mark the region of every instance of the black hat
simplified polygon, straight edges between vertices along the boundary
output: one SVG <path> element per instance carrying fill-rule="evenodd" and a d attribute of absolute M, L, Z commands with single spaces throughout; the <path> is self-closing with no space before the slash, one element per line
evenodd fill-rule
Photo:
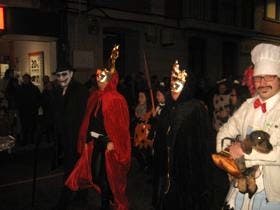
<path fill-rule="evenodd" d="M 55 72 L 52 73 L 55 74 L 59 72 L 68 71 L 66 70 L 73 71 L 74 73 L 75 69 L 70 65 L 62 65 L 58 67 Z"/>

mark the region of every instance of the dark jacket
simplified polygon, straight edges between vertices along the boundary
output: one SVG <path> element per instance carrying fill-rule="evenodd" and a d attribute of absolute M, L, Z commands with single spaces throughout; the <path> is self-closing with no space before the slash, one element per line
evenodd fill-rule
<path fill-rule="evenodd" d="M 79 130 L 84 114 L 86 107 L 88 92 L 86 88 L 81 84 L 73 80 L 69 84 L 69 85 L 64 96 L 62 94 L 62 89 L 59 88 L 56 92 L 53 103 L 55 108 L 54 109 L 54 117 L 56 136 L 58 141 L 62 147 L 63 157 L 63 162 L 65 173 L 68 174 L 72 169 L 77 159 L 77 142 Z"/>
<path fill-rule="evenodd" d="M 175 101 L 170 98 L 167 101 L 167 107 L 168 117 L 165 117 L 166 121 L 164 126 L 165 130 L 162 131 L 165 136 L 165 143 L 170 149 L 169 159 L 170 159 L 167 171 L 169 167 L 170 181 L 171 184 L 168 193 L 164 196 L 163 205 L 165 210 L 173 209 L 188 210 L 186 209 L 199 210 L 204 210 L 209 209 L 209 190 L 210 192 L 212 182 L 211 173 L 210 145 L 213 140 L 213 136 L 211 130 L 211 125 L 207 110 L 203 104 L 199 100 L 193 99 L 190 90 L 186 87 L 185 87 L 177 100 Z"/>

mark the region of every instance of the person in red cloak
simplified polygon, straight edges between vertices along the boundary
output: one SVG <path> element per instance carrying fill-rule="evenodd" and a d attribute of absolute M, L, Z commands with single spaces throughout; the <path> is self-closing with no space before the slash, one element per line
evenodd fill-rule
<path fill-rule="evenodd" d="M 78 142 L 78 151 L 81 155 L 74 169 L 64 184 L 74 191 L 91 186 L 101 193 L 101 209 L 110 209 L 110 201 L 114 202 L 112 206 L 114 210 L 128 210 L 128 200 L 126 195 L 127 175 L 130 167 L 131 155 L 131 146 L 129 128 L 129 115 L 127 103 L 123 96 L 117 90 L 118 79 L 118 74 L 115 69 L 115 61 L 118 56 L 118 46 L 115 46 L 111 53 L 109 70 L 105 69 L 98 69 L 96 76 L 98 86 L 98 90 L 92 92 L 88 100 L 86 111 L 80 130 Z"/>

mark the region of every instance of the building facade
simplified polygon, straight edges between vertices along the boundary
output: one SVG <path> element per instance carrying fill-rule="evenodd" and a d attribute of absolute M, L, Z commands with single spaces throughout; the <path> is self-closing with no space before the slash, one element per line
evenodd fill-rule
<path fill-rule="evenodd" d="M 27 47 L 20 40 L 28 34 L 28 40 L 44 43 L 44 56 L 44 74 L 50 74 L 58 66 L 68 62 L 72 64 L 77 70 L 77 76 L 81 81 L 85 81 L 94 73 L 96 68 L 101 67 L 105 64 L 113 44 L 117 43 L 121 44 L 121 54 L 117 64 L 117 68 L 122 77 L 129 75 L 135 76 L 139 71 L 144 71 L 144 52 L 146 56 L 151 75 L 157 75 L 161 78 L 169 75 L 170 69 L 173 62 L 178 59 L 182 67 L 194 73 L 197 77 L 202 79 L 210 85 L 214 85 L 216 80 L 225 77 L 239 78 L 246 67 L 250 65 L 250 51 L 257 43 L 264 42 L 279 44 L 280 27 L 279 23 L 280 17 L 278 0 L 150 0 L 79 0 L 49 1 L 43 0 L 23 1 L 14 1 L 10 0 L 3 3 L 7 8 L 12 10 L 19 7 L 29 8 L 39 13 L 56 14 L 54 23 L 44 23 L 45 31 L 53 31 L 49 28 L 55 28 L 53 34 L 47 34 L 41 28 L 26 29 L 23 34 L 16 31 L 9 32 L 7 25 L 6 34 L 1 36 L 1 40 L 9 40 L 5 47 L 9 53 L 10 62 L 16 60 L 11 64 L 21 71 L 21 65 L 27 66 L 29 52 L 43 51 L 36 48 L 28 50 L 22 57 L 17 52 Z M 13 35 L 20 35 L 20 39 L 14 40 Z M 37 29 L 36 35 L 37 39 L 33 36 Z"/>

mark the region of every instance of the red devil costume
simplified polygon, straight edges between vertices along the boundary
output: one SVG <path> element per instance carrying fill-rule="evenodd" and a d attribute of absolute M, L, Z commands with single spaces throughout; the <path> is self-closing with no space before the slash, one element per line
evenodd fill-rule
<path fill-rule="evenodd" d="M 112 142 L 115 148 L 111 151 L 105 150 L 105 171 L 110 189 L 112 193 L 114 204 L 114 209 L 119 210 L 128 210 L 128 201 L 126 196 L 127 174 L 130 167 L 131 150 L 129 128 L 129 116 L 127 104 L 123 96 L 119 94 L 116 89 L 118 82 L 118 75 L 115 71 L 104 90 L 99 90 L 92 92 L 88 100 L 86 112 L 80 130 L 78 142 L 78 151 L 81 155 L 81 156 L 74 169 L 65 184 L 73 191 L 86 187 L 90 185 L 102 193 L 102 188 L 95 182 L 95 178 L 91 170 L 91 158 L 94 157 L 96 143 L 99 138 L 94 140 L 93 142 L 87 142 L 89 129 L 97 129 L 100 133 L 103 124 L 104 128 L 103 135 L 108 137 L 107 141 Z M 93 128 L 91 122 L 93 117 L 99 119 L 99 124 L 95 122 L 97 128 Z M 103 123 L 100 120 L 100 113 L 102 116 Z"/>

